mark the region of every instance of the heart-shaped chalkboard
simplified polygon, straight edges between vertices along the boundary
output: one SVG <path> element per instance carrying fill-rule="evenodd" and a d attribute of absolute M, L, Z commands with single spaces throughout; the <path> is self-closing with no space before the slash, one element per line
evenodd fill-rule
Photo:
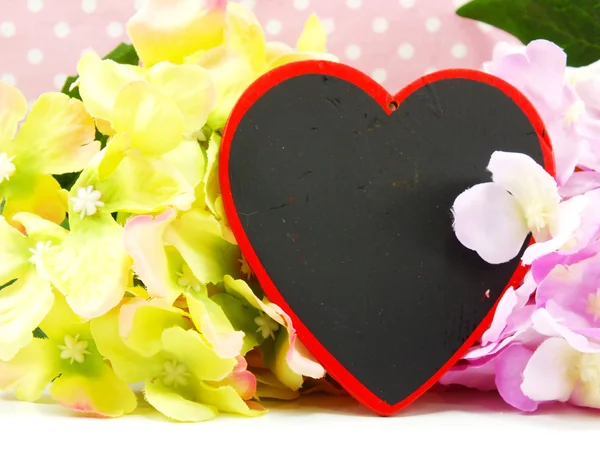
<path fill-rule="evenodd" d="M 425 76 L 393 96 L 368 76 L 343 64 L 307 60 L 283 66 L 261 77 L 246 91 L 234 109 L 225 130 L 220 159 L 220 179 L 226 213 L 240 247 L 269 299 L 289 313 L 303 342 L 335 380 L 373 411 L 386 416 L 405 407 L 434 384 L 478 338 L 490 323 L 497 301 L 506 289 L 519 283 L 526 272 L 518 257 L 502 265 L 488 265 L 476 253 L 461 246 L 453 231 L 451 208 L 456 197 L 472 185 L 491 180 L 486 168 L 492 153 L 497 150 L 529 154 L 553 175 L 554 165 L 550 144 L 538 113 L 518 90 L 497 78 L 478 71 L 448 70 Z"/>

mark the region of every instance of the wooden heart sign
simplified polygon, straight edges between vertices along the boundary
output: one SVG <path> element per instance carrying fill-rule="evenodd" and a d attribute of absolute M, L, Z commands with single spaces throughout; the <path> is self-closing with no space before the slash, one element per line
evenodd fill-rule
<path fill-rule="evenodd" d="M 486 168 L 492 153 L 497 150 L 527 153 L 553 175 L 554 165 L 550 144 L 539 115 L 519 91 L 496 77 L 472 70 L 448 70 L 425 76 L 393 96 L 363 73 L 342 64 L 309 60 L 283 66 L 261 77 L 244 94 L 235 107 L 226 126 L 220 158 L 220 179 L 226 213 L 239 245 L 269 299 L 291 316 L 302 342 L 328 371 L 349 393 L 377 413 L 388 416 L 411 403 L 435 383 L 469 349 L 490 324 L 497 301 L 509 286 L 516 286 L 526 273 L 519 256 L 505 264 L 491 266 L 460 244 L 453 231 L 451 208 L 456 197 L 472 185 L 491 180 Z"/>

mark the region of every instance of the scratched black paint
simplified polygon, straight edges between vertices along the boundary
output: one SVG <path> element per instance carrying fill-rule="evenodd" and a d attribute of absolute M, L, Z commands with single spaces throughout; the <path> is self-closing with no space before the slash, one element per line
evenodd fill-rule
<path fill-rule="evenodd" d="M 288 80 L 271 89 L 251 107 L 238 126 L 231 145 L 230 178 L 234 202 L 248 238 L 266 270 L 288 304 L 320 342 L 366 387 L 390 405 L 400 402 L 427 381 L 455 353 L 489 311 L 518 264 L 518 258 L 499 266 L 489 266 L 459 244 L 452 231 L 451 204 L 465 188 L 491 179 L 486 167 L 493 150 L 524 152 L 543 165 L 542 151 L 535 130 L 519 107 L 496 87 L 466 79 L 439 80 L 416 91 L 390 116 L 366 93 L 351 83 L 331 76 L 303 75 Z"/>

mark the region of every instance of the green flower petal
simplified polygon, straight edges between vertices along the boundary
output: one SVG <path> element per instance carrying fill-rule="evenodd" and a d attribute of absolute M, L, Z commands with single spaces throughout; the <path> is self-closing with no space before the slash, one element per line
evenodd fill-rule
<path fill-rule="evenodd" d="M 163 155 L 161 160 L 169 164 L 182 174 L 191 187 L 195 189 L 199 185 L 203 178 L 205 173 L 206 159 L 196 139 L 184 139 L 175 149 Z"/>
<path fill-rule="evenodd" d="M 121 310 L 121 317 L 126 314 L 132 314 L 133 320 L 129 331 L 127 332 L 124 340 L 126 345 L 131 349 L 146 357 L 150 357 L 157 354 L 163 348 L 163 332 L 172 327 L 181 327 L 182 331 L 191 328 L 191 323 L 183 315 L 183 311 L 176 308 L 164 308 L 145 303 L 140 305 L 130 305 L 124 306 Z M 130 308 L 134 309 L 133 314 L 126 310 Z"/>
<path fill-rule="evenodd" d="M 162 414 L 171 419 L 182 422 L 200 422 L 210 420 L 217 417 L 218 413 L 216 408 L 191 401 L 183 397 L 176 392 L 166 387 L 159 383 L 147 383 L 145 387 L 145 396 L 147 401 Z"/>
<path fill-rule="evenodd" d="M 244 355 L 251 350 L 262 343 L 264 339 L 260 333 L 256 333 L 258 328 L 254 320 L 260 315 L 259 311 L 253 307 L 249 306 L 247 302 L 242 303 L 239 299 L 227 294 L 216 294 L 210 298 L 215 303 L 221 307 L 234 329 L 244 333 L 244 342 L 241 351 L 241 355 Z"/>
<path fill-rule="evenodd" d="M 162 338 L 165 351 L 171 354 L 176 360 L 185 365 L 195 378 L 199 380 L 218 381 L 222 380 L 232 372 L 237 362 L 235 358 L 221 358 L 207 345 L 199 334 L 194 330 L 187 330 L 177 327 L 167 329 L 163 333 Z"/>
<path fill-rule="evenodd" d="M 62 406 L 80 412 L 105 417 L 118 417 L 133 412 L 137 406 L 137 398 L 127 383 L 117 377 L 111 368 L 106 364 L 102 364 L 101 369 L 92 376 L 86 376 L 77 372 L 65 373 L 55 380 L 50 388 L 50 392 L 54 399 Z"/>
<path fill-rule="evenodd" d="M 108 177 L 101 179 L 98 174 L 98 160 L 84 170 L 71 190 L 71 197 L 77 194 L 78 189 L 92 186 L 102 194 L 101 200 L 104 204 L 100 210 L 106 213 L 118 212 L 127 212 L 139 214 L 156 212 L 170 205 L 182 210 L 189 209 L 194 201 L 194 189 L 177 169 L 159 159 L 140 156 L 128 155 L 122 159 L 114 171 Z M 71 211 L 71 216 L 77 214 Z"/>
<path fill-rule="evenodd" d="M 221 386 L 217 387 L 211 386 L 208 383 L 200 382 L 197 388 L 197 398 L 200 402 L 214 406 L 220 411 L 233 413 L 251 417 L 255 417 L 264 414 L 265 410 L 259 410 L 251 409 L 248 405 L 238 394 L 233 387 L 227 386 Z"/>
<path fill-rule="evenodd" d="M 221 142 L 221 138 L 217 133 L 213 133 L 209 141 L 209 144 L 206 152 L 207 160 L 206 170 L 203 181 L 205 201 L 206 205 L 215 216 L 219 219 L 219 215 L 215 205 L 216 200 L 220 193 L 219 175 L 218 166 L 218 158 Z"/>
<path fill-rule="evenodd" d="M 28 261 L 31 256 L 29 249 L 34 245 L 29 239 L 16 229 L 7 223 L 5 218 L 0 216 L 0 241 L 3 245 L 0 245 L 0 286 L 4 285 L 10 281 L 21 276 L 29 269 L 30 265 Z"/>
<path fill-rule="evenodd" d="M 120 308 L 115 308 L 101 317 L 92 320 L 90 324 L 91 332 L 96 343 L 98 350 L 103 357 L 109 360 L 117 376 L 126 382 L 133 383 L 149 380 L 161 373 L 164 362 L 162 358 L 157 356 L 150 358 L 146 358 L 125 345 L 119 333 L 119 320 Z"/>
<path fill-rule="evenodd" d="M 54 294 L 49 283 L 39 277 L 32 265 L 30 270 L 23 275 L 14 283 L 0 291 L 0 360 L 7 361 L 11 359 L 24 347 L 30 343 L 33 338 L 33 332 L 51 309 L 54 299 Z"/>
<path fill-rule="evenodd" d="M 185 294 L 191 317 L 197 329 L 206 339 L 210 343 L 217 355 L 223 358 L 233 358 L 239 356 L 244 342 L 244 332 L 236 331 L 221 307 L 202 292 L 195 292 L 193 290 Z"/>
<path fill-rule="evenodd" d="M 275 345 L 275 357 L 269 367 L 280 381 L 287 387 L 292 390 L 297 390 L 301 388 L 304 382 L 303 376 L 293 371 L 290 367 L 287 358 L 288 353 L 290 349 L 289 337 L 287 329 L 283 328 L 279 332 L 276 338 Z"/>
<path fill-rule="evenodd" d="M 240 251 L 238 247 L 224 240 L 217 220 L 209 213 L 195 209 L 183 213 L 178 220 L 174 221 L 165 233 L 165 239 L 178 250 L 198 280 L 204 284 L 221 282 L 226 274 L 234 274 L 239 273 L 239 265 Z"/>
<path fill-rule="evenodd" d="M 89 319 L 100 316 L 120 303 L 127 287 L 132 261 L 125 251 L 123 241 L 123 229 L 109 216 L 91 216 L 79 221 L 64 240 L 61 246 L 48 249 L 41 254 L 42 268 L 57 288 L 65 295 L 70 306 L 77 315 Z"/>
<path fill-rule="evenodd" d="M 12 219 L 16 222 L 20 223 L 24 228 L 28 236 L 35 241 L 51 242 L 52 245 L 60 244 L 68 234 L 67 230 L 53 222 L 44 219 L 34 214 L 23 212 L 14 215 Z"/>
<path fill-rule="evenodd" d="M 0 390 L 10 390 L 15 389 L 15 395 L 18 400 L 29 402 L 35 402 L 40 398 L 50 382 L 60 374 L 60 351 L 53 341 L 46 339 L 34 339 L 25 347 L 9 362 L 0 362 Z"/>
<path fill-rule="evenodd" d="M 74 313 L 64 297 L 59 293 L 55 293 L 54 301 L 51 309 L 39 326 L 47 337 L 57 341 L 62 341 L 65 335 L 78 336 L 89 336 L 89 323 L 84 319 L 78 316 Z"/>

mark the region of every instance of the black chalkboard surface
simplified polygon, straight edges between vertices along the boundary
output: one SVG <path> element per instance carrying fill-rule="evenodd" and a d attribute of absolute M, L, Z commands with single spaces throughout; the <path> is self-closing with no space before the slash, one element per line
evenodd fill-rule
<path fill-rule="evenodd" d="M 478 338 L 490 323 L 496 302 L 508 286 L 518 284 L 525 273 L 518 257 L 503 265 L 489 265 L 459 243 L 452 229 L 451 205 L 460 193 L 477 183 L 491 181 L 486 167 L 494 150 L 522 152 L 553 171 L 553 159 L 543 123 L 529 102 L 515 88 L 485 73 L 467 70 L 450 70 L 423 77 L 393 97 L 366 75 L 342 64 L 310 61 L 286 65 L 267 74 L 250 87 L 234 109 L 225 131 L 220 159 L 221 183 L 227 215 L 243 252 L 270 300 L 280 305 L 294 319 L 300 339 L 332 375 L 356 398 L 379 414 L 388 415 L 408 405 L 438 380 Z"/>

